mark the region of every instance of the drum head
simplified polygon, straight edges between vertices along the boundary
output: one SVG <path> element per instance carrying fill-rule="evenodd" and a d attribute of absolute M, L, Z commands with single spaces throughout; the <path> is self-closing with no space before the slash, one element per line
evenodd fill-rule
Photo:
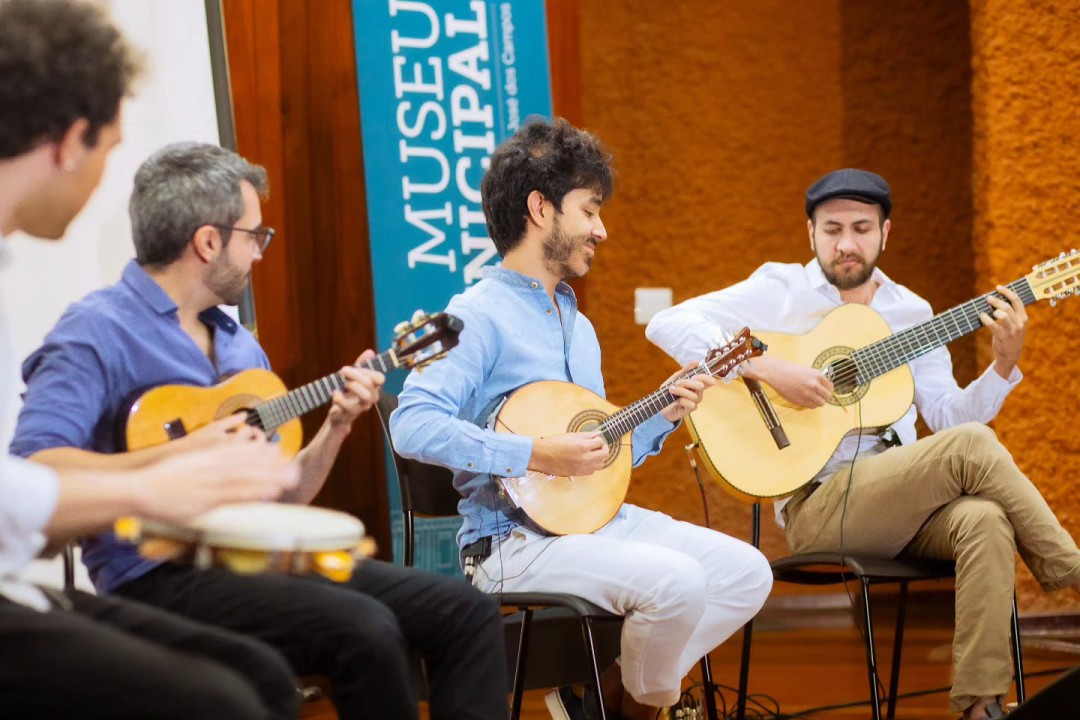
<path fill-rule="evenodd" d="M 358 519 L 345 513 L 311 506 L 281 503 L 256 502 L 221 506 L 193 519 L 182 526 L 143 521 L 142 534 L 174 539 L 182 542 L 201 543 L 214 547 L 258 551 L 326 552 L 353 548 L 361 542 L 364 536 L 364 524 Z"/>

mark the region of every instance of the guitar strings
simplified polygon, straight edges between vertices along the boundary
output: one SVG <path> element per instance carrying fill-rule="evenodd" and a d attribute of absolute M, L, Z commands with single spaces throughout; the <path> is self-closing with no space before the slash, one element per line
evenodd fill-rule
<path fill-rule="evenodd" d="M 992 313 L 994 309 L 986 300 L 992 296 L 1001 296 L 995 290 L 945 311 L 929 320 L 896 333 L 852 353 L 852 365 L 835 376 L 838 382 L 859 384 L 860 366 L 864 366 L 874 377 L 910 361 L 910 353 L 918 353 L 917 357 L 941 346 L 980 329 L 982 325 L 979 315 L 982 311 Z M 1009 284 L 1009 288 L 1015 291 L 1025 305 L 1036 301 L 1033 291 L 1024 278 Z M 947 327 L 950 320 L 955 330 Z M 966 329 L 960 325 L 961 320 L 967 325 Z"/>

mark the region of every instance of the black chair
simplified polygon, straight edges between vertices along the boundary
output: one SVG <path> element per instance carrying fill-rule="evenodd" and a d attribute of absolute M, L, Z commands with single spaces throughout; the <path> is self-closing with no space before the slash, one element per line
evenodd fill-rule
<path fill-rule="evenodd" d="M 623 618 L 602 609 L 578 596 L 556 593 L 527 592 L 523 593 L 501 593 L 495 596 L 502 607 L 519 613 L 506 619 L 518 627 L 511 712 L 512 720 L 519 718 L 524 690 L 584 681 L 591 685 L 597 699 L 599 718 L 606 720 L 607 715 L 599 700 L 602 696 L 600 677 L 601 657 L 605 666 L 614 661 L 618 651 L 618 634 Z M 400 488 L 404 523 L 404 563 L 410 567 L 414 561 L 414 521 L 417 514 L 430 517 L 456 516 L 460 496 L 452 486 L 452 472 L 448 469 L 404 458 L 394 450 L 389 429 L 389 415 L 397 406 L 397 396 L 384 391 L 380 393 L 377 410 L 392 451 Z M 559 632 L 570 626 L 580 630 L 586 657 L 584 679 L 578 672 L 580 667 L 566 661 L 566 655 L 557 656 L 559 668 L 547 667 L 545 672 L 525 674 L 534 624 L 544 627 L 542 640 L 550 647 L 559 647 Z M 707 656 L 701 660 L 708 719 L 717 720 L 710 664 Z"/>
<path fill-rule="evenodd" d="M 955 577 L 954 562 L 903 558 L 887 559 L 840 553 L 805 553 L 782 558 L 771 562 L 775 580 L 808 585 L 840 584 L 856 578 L 861 584 L 862 617 L 873 720 L 881 720 L 881 699 L 878 684 L 878 667 L 874 636 L 870 589 L 873 584 L 899 583 L 899 593 L 886 714 L 886 719 L 895 717 L 905 620 L 908 585 L 914 581 L 942 579 Z M 1013 654 L 1018 700 L 1022 703 L 1026 698 L 1017 604 L 1014 592 L 1011 626 Z M 739 692 L 736 719 L 742 720 L 745 716 L 752 628 L 752 620 L 744 629 Z M 757 547 L 760 537 L 760 504 L 756 502 L 753 506 L 753 542 Z"/>

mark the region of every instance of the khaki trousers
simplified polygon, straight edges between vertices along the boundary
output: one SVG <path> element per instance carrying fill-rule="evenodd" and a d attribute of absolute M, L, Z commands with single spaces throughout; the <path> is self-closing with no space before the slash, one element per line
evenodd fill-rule
<path fill-rule="evenodd" d="M 1031 481 L 1020 470 L 988 426 L 968 422 L 906 446 L 897 447 L 879 455 L 857 459 L 851 472 L 844 529 L 844 552 L 891 558 L 900 555 L 956 560 L 956 629 L 953 646 L 954 680 L 950 700 L 952 711 L 962 712 L 981 696 L 1003 696 L 1011 686 L 1010 620 L 1015 581 L 1014 554 L 1017 550 L 1044 590 L 1080 586 L 1080 552 Z M 816 489 L 805 488 L 797 493 L 785 509 L 788 544 L 794 553 L 840 551 L 840 526 L 850 471 L 844 468 Z"/>

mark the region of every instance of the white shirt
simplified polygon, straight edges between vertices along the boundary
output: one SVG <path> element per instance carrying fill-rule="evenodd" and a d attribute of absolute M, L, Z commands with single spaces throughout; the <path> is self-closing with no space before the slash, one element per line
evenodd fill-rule
<path fill-rule="evenodd" d="M 12 601 L 44 611 L 50 607 L 45 595 L 36 587 L 19 579 L 19 575 L 39 554 L 46 544 L 44 529 L 55 511 L 59 494 L 59 482 L 55 473 L 47 467 L 0 452 L 0 594 Z M 6 315 L 0 307 L 0 377 L 8 378 L 14 358 L 6 327 Z M 7 387 L 0 394 L 0 410 L 16 399 L 16 389 Z M 4 269 L 6 249 L 0 235 L 0 271 Z M 0 422 L 10 414 L 0 411 Z M 4 433 L 0 427 L 0 437 L 10 437 Z"/>
<path fill-rule="evenodd" d="M 730 287 L 688 300 L 657 314 L 647 326 L 646 337 L 682 364 L 700 361 L 719 335 L 749 326 L 753 330 L 802 334 L 814 328 L 827 313 L 842 304 L 838 289 L 828 282 L 815 258 L 806 265 L 766 263 L 745 280 Z M 915 391 L 914 404 L 893 427 L 904 445 L 916 441 L 916 409 L 934 432 L 965 422 L 988 422 L 996 416 L 1009 392 L 1019 383 L 1023 375 L 1015 367 L 1007 381 L 990 368 L 962 390 L 955 380 L 949 351 L 944 346 L 912 361 L 909 366 L 914 377 Z M 929 303 L 903 286 L 894 282 L 877 268 L 872 277 L 879 285 L 869 306 L 883 316 L 894 333 L 928 320 L 934 315 Z M 822 482 L 853 460 L 857 446 L 859 456 L 880 453 L 887 448 L 879 437 L 854 434 L 847 436 L 815 479 Z M 780 513 L 787 499 L 775 502 L 777 522 L 784 525 Z"/>

